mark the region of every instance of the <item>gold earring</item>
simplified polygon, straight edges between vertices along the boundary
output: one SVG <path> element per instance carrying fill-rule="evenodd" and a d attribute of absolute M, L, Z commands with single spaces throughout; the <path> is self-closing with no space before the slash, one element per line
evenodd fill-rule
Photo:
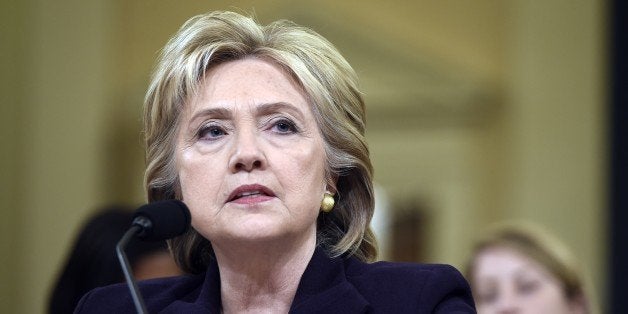
<path fill-rule="evenodd" d="M 326 192 L 324 195 L 323 199 L 321 203 L 321 210 L 326 213 L 329 213 L 333 208 L 335 204 L 335 201 L 332 194 Z"/>

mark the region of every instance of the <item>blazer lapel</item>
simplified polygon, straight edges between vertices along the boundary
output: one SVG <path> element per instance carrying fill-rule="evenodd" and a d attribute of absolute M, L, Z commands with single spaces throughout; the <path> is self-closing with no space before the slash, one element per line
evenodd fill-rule
<path fill-rule="evenodd" d="M 178 300 L 172 303 L 167 307 L 163 309 L 160 313 L 221 313 L 220 280 L 220 276 L 218 266 L 215 258 L 212 258 L 205 275 L 205 279 L 201 287 L 188 295 L 178 298 Z"/>
<path fill-rule="evenodd" d="M 353 285 L 347 281 L 344 269 L 344 261 L 340 258 L 329 258 L 323 250 L 317 247 L 302 277 L 289 313 L 364 313 L 370 310 L 370 305 Z M 204 282 L 200 289 L 170 304 L 160 313 L 220 313 L 221 306 L 219 269 L 216 261 L 212 260 L 208 268 Z"/>
<path fill-rule="evenodd" d="M 370 305 L 353 285 L 347 281 L 344 269 L 344 261 L 340 258 L 329 258 L 322 249 L 317 247 L 312 258 L 305 271 L 302 277 L 291 307 L 290 313 L 363 313 L 368 311 Z"/>

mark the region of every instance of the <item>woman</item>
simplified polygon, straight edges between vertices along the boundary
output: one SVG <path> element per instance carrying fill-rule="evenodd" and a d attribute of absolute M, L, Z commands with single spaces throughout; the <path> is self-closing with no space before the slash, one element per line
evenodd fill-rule
<path fill-rule="evenodd" d="M 373 312 L 473 312 L 473 303 L 466 280 L 451 266 L 382 263 L 366 264 L 376 258 L 377 251 L 375 239 L 369 227 L 374 205 L 371 164 L 365 138 L 365 111 L 354 71 L 331 44 L 315 32 L 286 21 L 261 26 L 249 18 L 232 12 L 215 12 L 190 18 L 164 48 L 145 101 L 145 129 L 147 152 L 146 184 L 149 201 L 179 198 L 189 206 L 192 216 L 192 231 L 169 242 L 180 267 L 194 276 L 140 283 L 149 312 L 204 312 L 219 313 L 264 312 L 281 313 L 335 312 L 350 313 Z M 95 291 L 84 298 L 77 311 L 131 312 L 133 307 L 123 285 Z M 111 305 L 110 299 L 123 300 Z"/>
<path fill-rule="evenodd" d="M 71 313 L 83 295 L 94 288 L 124 282 L 124 277 L 117 257 L 114 253 L 116 244 L 124 234 L 133 220 L 133 214 L 130 208 L 119 206 L 109 206 L 90 217 L 78 235 L 65 264 L 51 292 L 48 302 L 48 313 L 54 314 L 61 313 Z M 181 273 L 168 252 L 165 241 L 154 242 L 132 241 L 127 248 L 127 256 L 137 279 L 145 279 L 180 275 Z"/>
<path fill-rule="evenodd" d="M 482 239 L 475 247 L 468 267 L 468 277 L 471 284 L 479 313 L 591 313 L 591 308 L 583 287 L 582 276 L 573 257 L 565 246 L 544 231 L 532 225 L 511 223 L 497 226 Z"/>

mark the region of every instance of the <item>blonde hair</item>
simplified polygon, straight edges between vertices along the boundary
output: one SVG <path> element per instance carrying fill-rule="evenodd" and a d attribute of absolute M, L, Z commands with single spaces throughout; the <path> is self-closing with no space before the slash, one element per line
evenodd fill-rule
<path fill-rule="evenodd" d="M 576 259 L 567 247 L 559 240 L 544 229 L 534 224 L 518 221 L 520 222 L 504 222 L 491 227 L 477 243 L 474 247 L 466 268 L 466 274 L 472 288 L 475 284 L 474 271 L 474 264 L 476 259 L 483 251 L 498 247 L 509 248 L 537 262 L 551 273 L 562 284 L 563 292 L 567 300 L 581 302 L 587 310 L 591 314 L 591 301 L 585 292 L 582 271 Z"/>
<path fill-rule="evenodd" d="M 191 17 L 169 41 L 162 51 L 153 75 L 144 103 L 144 125 L 147 167 L 145 173 L 145 187 L 149 202 L 181 198 L 174 152 L 180 112 L 185 103 L 198 89 L 203 76 L 208 69 L 220 63 L 251 57 L 264 59 L 280 66 L 300 84 L 308 99 L 325 143 L 327 167 L 325 175 L 330 182 L 336 181 L 336 204 L 332 212 L 320 214 L 317 223 L 317 243 L 332 256 L 353 255 L 364 261 L 373 261 L 378 253 L 375 238 L 369 226 L 374 211 L 374 198 L 372 182 L 372 168 L 365 136 L 365 106 L 357 85 L 357 77 L 354 71 L 331 43 L 315 32 L 285 20 L 277 21 L 265 26 L 260 25 L 251 18 L 232 12 L 218 11 Z M 211 244 L 194 230 L 168 241 L 177 262 L 186 272 L 197 273 L 205 270 L 211 254 Z"/>

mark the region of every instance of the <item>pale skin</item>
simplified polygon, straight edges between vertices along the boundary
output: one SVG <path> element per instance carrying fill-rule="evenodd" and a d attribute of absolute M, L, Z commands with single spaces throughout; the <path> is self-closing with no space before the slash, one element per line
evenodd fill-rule
<path fill-rule="evenodd" d="M 504 313 L 535 313 L 539 314 L 550 313 L 556 314 L 567 313 L 585 313 L 585 309 L 580 300 L 570 300 L 565 296 L 561 282 L 541 265 L 532 259 L 512 249 L 505 247 L 493 247 L 482 250 L 475 258 L 473 270 L 473 293 L 476 300 L 476 307 L 479 314 Z"/>
<path fill-rule="evenodd" d="M 333 191 L 333 183 L 325 179 L 325 156 L 324 143 L 310 106 L 300 87 L 280 68 L 271 62 L 255 58 L 248 58 L 221 64 L 208 70 L 197 94 L 186 102 L 181 115 L 177 139 L 176 157 L 182 195 L 192 214 L 192 226 L 212 243 L 220 270 L 222 307 L 224 313 L 287 313 L 294 297 L 301 277 L 314 252 L 316 241 L 316 222 L 323 194 L 327 191 Z"/>

